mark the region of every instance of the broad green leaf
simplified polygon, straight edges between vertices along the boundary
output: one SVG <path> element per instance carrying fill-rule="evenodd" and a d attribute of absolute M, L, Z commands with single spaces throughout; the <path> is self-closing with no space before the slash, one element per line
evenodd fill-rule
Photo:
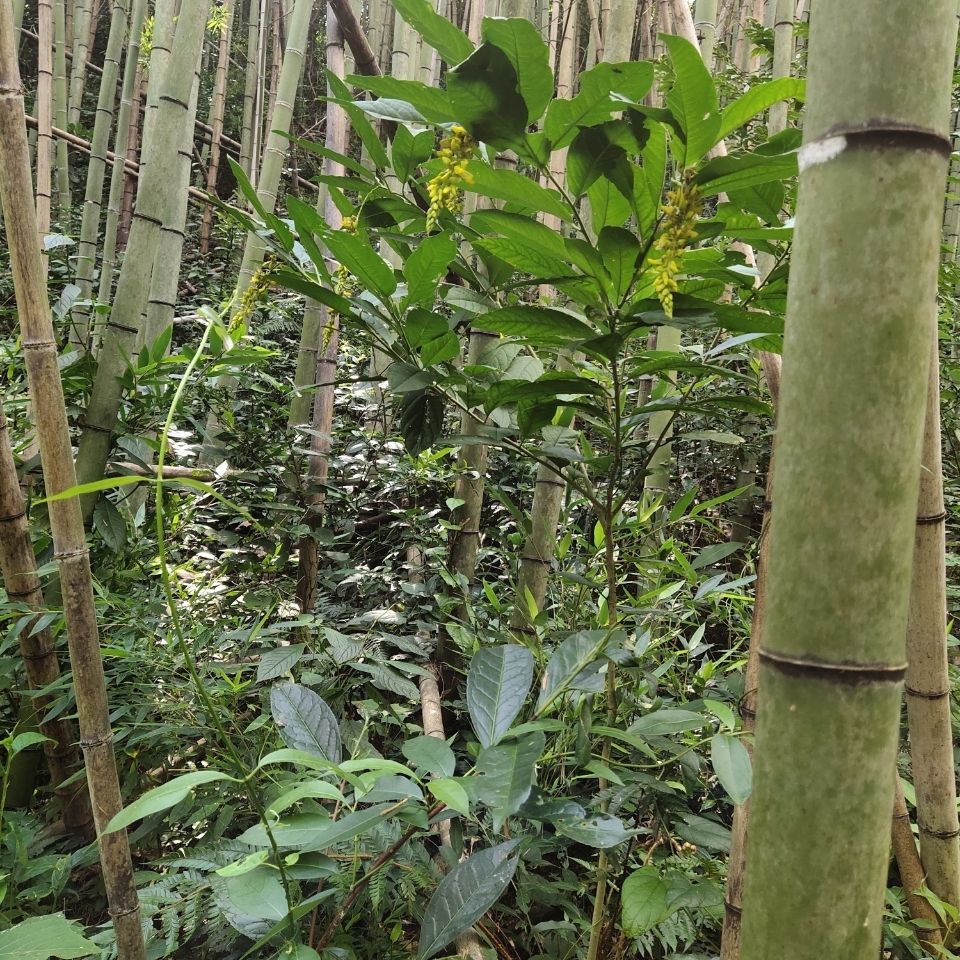
<path fill-rule="evenodd" d="M 472 240 L 472 245 L 487 251 L 522 272 L 529 274 L 537 279 L 548 279 L 561 278 L 573 275 L 568 264 L 558 258 L 551 257 L 528 245 L 508 237 L 488 237 Z"/>
<path fill-rule="evenodd" d="M 544 225 L 523 215 L 492 210 L 484 210 L 471 214 L 469 226 L 483 237 L 496 232 L 545 256 L 564 260 L 568 258 L 566 247 L 562 236 Z"/>
<path fill-rule="evenodd" d="M 300 814 L 285 818 L 279 823 L 271 826 L 271 831 L 278 846 L 286 848 L 295 848 L 305 852 L 323 850 L 356 837 L 395 813 L 398 808 L 398 803 L 382 803 L 343 816 L 335 820 L 319 814 Z M 263 824 L 258 824 L 245 831 L 238 838 L 241 842 L 257 847 L 269 847 L 269 839 Z"/>
<path fill-rule="evenodd" d="M 52 958 L 66 960 L 100 954 L 100 947 L 82 935 L 82 926 L 66 919 L 62 912 L 49 915 L 32 917 L 0 932 L 0 960 L 48 960 Z"/>
<path fill-rule="evenodd" d="M 452 107 L 444 91 L 415 80 L 403 80 L 388 76 L 348 76 L 346 82 L 371 92 L 379 98 L 390 100 L 402 100 L 412 105 L 426 120 L 441 123 L 453 120 Z"/>
<path fill-rule="evenodd" d="M 643 147 L 641 158 L 643 163 L 639 169 L 635 169 L 634 184 L 634 201 L 637 212 L 639 233 L 646 241 L 651 238 L 660 214 L 660 206 L 663 195 L 667 155 L 667 135 L 665 130 L 659 123 L 651 126 L 648 138 Z"/>
<path fill-rule="evenodd" d="M 330 89 L 350 118 L 352 126 L 359 136 L 371 159 L 377 168 L 384 169 L 389 165 L 386 152 L 374 128 L 365 115 L 358 102 L 354 101 L 352 93 L 341 78 L 331 71 L 327 69 L 326 74 Z"/>
<path fill-rule="evenodd" d="M 452 778 L 441 778 L 432 780 L 427 785 L 428 789 L 436 799 L 463 816 L 468 816 L 470 812 L 470 806 L 469 795 L 460 782 Z"/>
<path fill-rule="evenodd" d="M 582 195 L 600 177 L 608 178 L 628 199 L 633 195 L 633 169 L 629 161 L 626 149 L 631 139 L 627 125 L 621 121 L 610 121 L 601 125 L 581 129 L 572 140 L 567 157 L 567 180 L 570 191 L 576 195 Z"/>
<path fill-rule="evenodd" d="M 408 257 L 403 267 L 403 272 L 408 284 L 408 299 L 411 304 L 432 303 L 436 295 L 437 282 L 444 274 L 457 252 L 456 242 L 452 234 L 444 232 L 428 236 L 421 240 Z M 447 332 L 448 328 L 445 323 L 441 333 Z"/>
<path fill-rule="evenodd" d="M 607 120 L 618 107 L 617 100 L 610 95 L 614 92 L 633 101 L 640 101 L 650 89 L 653 79 L 653 64 L 648 62 L 601 63 L 580 75 L 580 92 L 571 100 L 556 99 L 548 106 L 544 129 L 554 150 L 569 145 L 579 127 L 587 127 Z"/>
<path fill-rule="evenodd" d="M 257 681 L 261 682 L 274 679 L 290 672 L 303 656 L 307 646 L 301 643 L 277 648 L 261 655 L 257 671 Z"/>
<path fill-rule="evenodd" d="M 401 394 L 399 425 L 405 448 L 411 456 L 417 456 L 435 443 L 442 433 L 445 409 L 443 396 L 435 390 L 426 389 L 416 392 Z"/>
<path fill-rule="evenodd" d="M 519 92 L 516 71 L 506 54 L 500 48 L 485 42 L 465 60 L 446 74 L 447 90 L 457 118 L 474 138 L 499 148 L 515 146 L 522 141 L 528 121 L 526 105 Z"/>
<path fill-rule="evenodd" d="M 288 747 L 314 754 L 334 763 L 339 763 L 341 756 L 341 738 L 336 718 L 324 700 L 313 691 L 299 684 L 287 682 L 275 685 L 271 691 L 271 710 L 274 721 L 280 729 L 281 736 Z"/>
<path fill-rule="evenodd" d="M 207 770 L 184 774 L 148 791 L 123 809 L 110 820 L 104 833 L 109 833 L 126 827 L 135 821 L 170 808 L 184 800 L 196 787 L 206 783 L 224 780 L 236 781 L 227 774 L 211 770 Z"/>
<path fill-rule="evenodd" d="M 735 805 L 743 804 L 750 796 L 752 789 L 752 767 L 748 751 L 740 739 L 724 734 L 716 734 L 711 741 L 711 758 L 713 767 L 718 779 Z"/>
<path fill-rule="evenodd" d="M 526 105 L 528 123 L 532 123 L 539 119 L 553 95 L 554 83 L 549 50 L 533 23 L 524 18 L 484 18 L 481 29 L 483 40 L 492 44 L 504 52 L 514 67 L 518 80 L 519 92 Z"/>
<path fill-rule="evenodd" d="M 796 152 L 776 155 L 765 155 L 755 153 L 746 155 L 732 155 L 714 158 L 702 166 L 694 179 L 705 196 L 753 187 L 763 184 L 788 179 L 797 175 L 798 169 Z"/>
<path fill-rule="evenodd" d="M 382 300 L 387 300 L 395 290 L 397 285 L 393 270 L 379 254 L 373 250 L 367 241 L 360 237 L 341 231 L 332 231 L 325 236 L 324 240 L 335 258 L 353 274 L 367 290 L 380 296 Z"/>
<path fill-rule="evenodd" d="M 623 228 L 607 226 L 600 230 L 597 243 L 598 249 L 603 258 L 604 266 L 612 281 L 618 296 L 622 298 L 630 289 L 637 272 L 637 267 L 642 252 L 639 242 L 632 232 Z"/>
<path fill-rule="evenodd" d="M 624 932 L 631 936 L 640 936 L 670 915 L 667 903 L 668 887 L 660 876 L 656 867 L 649 865 L 640 868 L 632 873 L 623 883 L 621 893 L 621 921 Z"/>
<path fill-rule="evenodd" d="M 478 775 L 469 785 L 475 799 L 489 807 L 493 821 L 494 830 L 499 831 L 504 821 L 517 812 L 530 793 L 534 781 L 536 766 L 545 748 L 545 735 L 538 731 L 483 749 L 479 755 L 476 767 Z"/>
<path fill-rule="evenodd" d="M 360 797 L 361 803 L 371 803 L 412 799 L 422 802 L 424 798 L 423 792 L 417 784 L 407 776 L 391 774 L 378 776 L 374 774 L 369 774 L 363 779 L 368 780 L 375 777 L 369 790 Z"/>
<path fill-rule="evenodd" d="M 602 385 L 585 377 L 551 371 L 534 381 L 501 380 L 488 388 L 483 399 L 484 406 L 488 413 L 501 406 L 540 400 L 587 395 L 604 395 L 606 391 Z"/>
<path fill-rule="evenodd" d="M 494 168 L 482 163 L 470 163 L 469 170 L 474 182 L 468 189 L 485 196 L 511 202 L 530 210 L 541 211 L 551 214 L 564 221 L 573 220 L 573 212 L 557 191 L 545 188 L 529 178 L 514 171 Z"/>
<path fill-rule="evenodd" d="M 746 93 L 723 109 L 721 122 L 715 141 L 721 140 L 750 120 L 781 100 L 796 99 L 803 99 L 805 88 L 805 81 L 800 78 L 785 77 L 753 85 Z"/>
<path fill-rule="evenodd" d="M 405 741 L 401 749 L 403 754 L 411 763 L 434 776 L 445 777 L 451 777 L 455 771 L 456 759 L 452 750 L 445 740 L 427 735 L 423 735 Z"/>
<path fill-rule="evenodd" d="M 307 782 L 300 783 L 285 792 L 272 801 L 267 808 L 267 812 L 271 817 L 278 816 L 291 806 L 301 800 L 311 798 L 320 798 L 342 803 L 343 799 L 341 791 L 335 785 L 323 780 L 312 780 Z"/>
<path fill-rule="evenodd" d="M 621 227 L 629 219 L 631 212 L 631 204 L 615 186 L 607 178 L 599 178 L 587 189 L 593 228 L 598 231 L 608 226 Z M 641 168 L 637 167 L 634 171 L 634 180 L 643 175 Z"/>
<path fill-rule="evenodd" d="M 675 832 L 690 843 L 720 852 L 729 852 L 730 848 L 731 836 L 730 830 L 716 821 L 688 813 L 684 815 L 681 823 L 675 825 Z"/>
<path fill-rule="evenodd" d="M 550 657 L 542 682 L 537 707 L 538 713 L 543 710 L 567 689 L 599 689 L 603 682 L 598 673 L 605 662 L 601 657 L 612 636 L 606 631 L 579 631 L 566 638 Z"/>
<path fill-rule="evenodd" d="M 9 748 L 9 754 L 15 755 L 23 751 L 49 741 L 49 738 L 35 731 L 29 731 L 18 735 L 14 738 Z"/>
<path fill-rule="evenodd" d="M 276 870 L 266 866 L 259 866 L 252 870 L 236 876 L 228 877 L 225 882 L 225 888 L 227 895 L 237 910 L 247 916 L 263 920 L 279 921 L 286 917 L 288 908 L 282 884 Z"/>
<path fill-rule="evenodd" d="M 270 855 L 270 851 L 266 850 L 260 850 L 254 852 L 239 860 L 235 861 L 220 868 L 215 871 L 219 876 L 226 877 L 240 876 L 251 871 L 264 864 Z"/>
<path fill-rule="evenodd" d="M 380 119 L 391 121 L 402 124 L 421 124 L 425 122 L 423 115 L 412 105 L 405 100 L 390 98 L 380 98 L 373 100 L 366 100 L 356 101 L 357 108 L 364 114 Z"/>
<path fill-rule="evenodd" d="M 507 859 L 518 844 L 519 840 L 510 840 L 495 847 L 475 853 L 468 859 L 460 863 L 440 882 L 425 911 L 421 925 L 421 935 L 417 954 L 418 960 L 429 960 L 455 939 L 462 932 L 470 927 L 495 904 L 509 884 L 516 869 L 518 858 Z"/>
<path fill-rule="evenodd" d="M 391 364 L 386 371 L 386 376 L 392 391 L 401 394 L 421 391 L 432 385 L 435 377 L 428 371 L 423 370 L 413 365 L 398 361 Z"/>
<path fill-rule="evenodd" d="M 667 106 L 677 120 L 685 135 L 685 146 L 682 167 L 694 166 L 717 141 L 717 133 L 720 128 L 717 97 L 713 80 L 705 66 L 698 50 L 688 41 L 678 36 L 664 35 L 663 40 L 668 49 L 674 72 L 675 82 L 667 97 Z"/>
<path fill-rule="evenodd" d="M 435 12 L 433 4 L 426 0 L 392 0 L 394 7 L 401 17 L 420 34 L 429 46 L 436 50 L 450 67 L 469 57 L 474 48 L 470 39 L 446 17 Z"/>
<path fill-rule="evenodd" d="M 628 829 L 619 818 L 605 814 L 601 814 L 594 817 L 581 820 L 559 820 L 554 824 L 557 832 L 579 843 L 598 849 L 610 849 L 631 838 L 635 833 Z"/>
<path fill-rule="evenodd" d="M 660 736 L 702 728 L 708 722 L 708 718 L 702 714 L 687 710 L 665 708 L 661 708 L 650 713 L 633 722 L 626 731 L 634 736 Z"/>
<path fill-rule="evenodd" d="M 436 136 L 432 129 L 413 132 L 406 126 L 402 124 L 397 127 L 391 146 L 391 158 L 394 170 L 401 181 L 405 183 L 419 164 L 423 163 L 431 157 L 436 141 Z"/>
<path fill-rule="evenodd" d="M 474 325 L 481 329 L 510 336 L 522 337 L 536 344 L 548 344 L 587 339 L 596 333 L 583 321 L 569 314 L 556 309 L 530 306 L 509 306 L 478 316 Z"/>
<path fill-rule="evenodd" d="M 502 646 L 482 648 L 472 658 L 467 678 L 466 699 L 471 722 L 482 747 L 489 747 L 499 742 L 521 710 L 529 692 L 534 666 L 533 656 L 527 648 L 518 644 L 507 644 Z"/>

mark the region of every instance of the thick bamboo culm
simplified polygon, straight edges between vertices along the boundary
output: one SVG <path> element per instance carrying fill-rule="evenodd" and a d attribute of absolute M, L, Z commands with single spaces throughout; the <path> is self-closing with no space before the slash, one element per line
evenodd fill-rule
<path fill-rule="evenodd" d="M 104 879 L 120 960 L 145 960 L 145 951 L 131 857 L 126 832 L 121 830 L 103 836 L 103 830 L 122 805 L 113 746 L 87 544 L 77 497 L 49 501 L 48 509 L 60 579 L 76 697 L 77 713 Z M 38 241 L 24 117 L 24 110 L 10 3 L 0 3 L 0 168 L 3 172 L 0 184 L 27 373 L 42 461 L 46 494 L 52 496 L 76 485 L 71 443 L 58 364 L 58 351 L 48 302 L 45 276 Z"/>

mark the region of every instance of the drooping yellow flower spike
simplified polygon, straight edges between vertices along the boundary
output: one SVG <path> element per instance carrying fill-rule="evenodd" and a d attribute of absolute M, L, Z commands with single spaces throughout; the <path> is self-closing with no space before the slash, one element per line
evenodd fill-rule
<path fill-rule="evenodd" d="M 652 264 L 654 275 L 653 287 L 667 316 L 673 317 L 673 296 L 678 290 L 677 277 L 681 271 L 681 260 L 684 249 L 696 236 L 696 220 L 703 207 L 703 201 L 697 186 L 687 181 L 683 181 L 667 192 L 666 201 L 661 207 L 664 217 L 661 233 L 654 246 L 661 253 Z"/>
<path fill-rule="evenodd" d="M 473 177 L 466 168 L 476 149 L 476 143 L 462 126 L 454 125 L 447 136 L 441 139 L 439 148 L 436 155 L 442 162 L 442 168 L 427 184 L 429 203 L 426 219 L 426 229 L 428 233 L 435 227 L 441 211 L 446 210 L 454 214 L 459 213 L 462 207 L 461 186 L 473 183 Z"/>
<path fill-rule="evenodd" d="M 276 265 L 272 258 L 268 258 L 261 265 L 254 274 L 240 297 L 238 306 L 229 325 L 229 331 L 233 336 L 240 330 L 246 327 L 251 315 L 270 288 L 269 274 L 274 270 Z"/>
<path fill-rule="evenodd" d="M 334 274 L 334 290 L 338 295 L 348 297 L 353 295 L 356 291 L 355 278 L 343 264 L 339 264 Z M 344 217 L 341 222 L 341 230 L 351 234 L 356 234 L 357 225 L 355 217 Z"/>

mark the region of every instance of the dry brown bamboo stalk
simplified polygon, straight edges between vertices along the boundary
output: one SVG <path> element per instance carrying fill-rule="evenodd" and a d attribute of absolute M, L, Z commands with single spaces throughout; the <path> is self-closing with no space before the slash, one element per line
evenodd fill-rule
<path fill-rule="evenodd" d="M 113 746 L 88 550 L 77 496 L 49 501 L 48 508 L 64 604 L 81 739 L 107 897 L 113 921 L 120 960 L 145 960 L 145 950 L 128 837 L 123 829 L 103 836 L 104 827 L 123 808 Z M 58 364 L 58 350 L 47 297 L 46 283 L 39 249 L 20 80 L 10 3 L 0 3 L 0 168 L 5 173 L 0 184 L 28 380 L 34 410 L 47 496 L 53 496 L 77 485 L 72 449 Z"/>
<path fill-rule="evenodd" d="M 919 941 L 936 956 L 937 948 L 942 942 L 939 920 L 936 913 L 928 900 L 918 893 L 925 884 L 924 873 L 911 827 L 911 822 L 900 778 L 896 775 L 894 807 L 892 821 L 892 848 L 898 867 L 902 887 L 911 918 L 936 925 L 918 932 Z"/>
<path fill-rule="evenodd" d="M 28 525 L 26 506 L 19 483 L 5 415 L 0 404 L 0 571 L 8 599 L 39 611 L 45 607 Z M 63 824 L 71 831 L 86 836 L 92 827 L 92 814 L 85 782 L 61 786 L 80 766 L 74 725 L 62 716 L 40 723 L 40 732 L 50 740 L 43 746 L 54 792 L 60 801 Z M 60 678 L 60 667 L 50 627 L 32 633 L 34 621 L 19 632 L 19 643 L 30 690 L 42 690 Z M 49 695 L 32 698 L 34 712 L 41 716 L 45 714 L 52 699 Z"/>

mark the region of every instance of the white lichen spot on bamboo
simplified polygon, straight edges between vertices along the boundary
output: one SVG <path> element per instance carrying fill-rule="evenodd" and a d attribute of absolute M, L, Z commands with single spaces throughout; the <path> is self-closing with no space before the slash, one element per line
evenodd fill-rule
<path fill-rule="evenodd" d="M 811 167 L 826 163 L 836 158 L 846 149 L 847 141 L 846 136 L 837 135 L 810 142 L 802 146 L 798 153 L 798 166 L 801 173 Z"/>

